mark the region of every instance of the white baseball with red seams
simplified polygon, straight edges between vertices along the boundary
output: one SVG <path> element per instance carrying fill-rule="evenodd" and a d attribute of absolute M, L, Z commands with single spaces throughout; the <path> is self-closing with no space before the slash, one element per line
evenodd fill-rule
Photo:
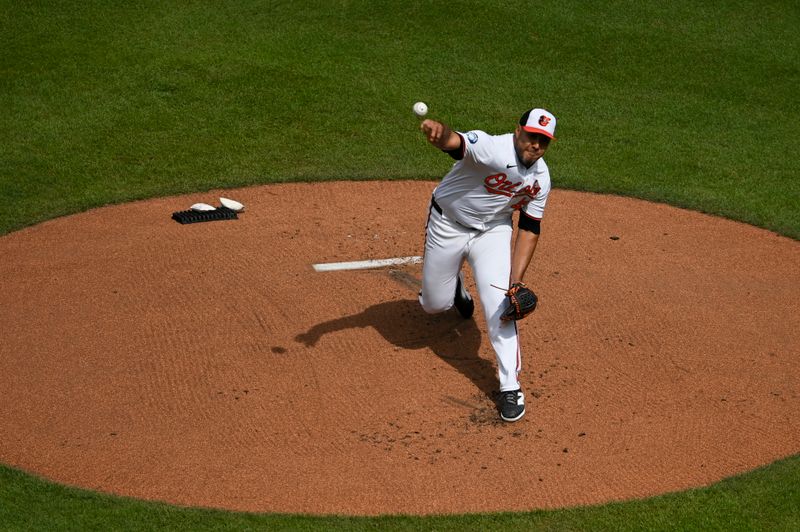
<path fill-rule="evenodd" d="M 517 158 L 513 134 L 492 135 L 476 130 L 458 134 L 462 137 L 463 158 L 457 161 L 434 191 L 433 197 L 441 212 L 432 204 L 428 219 L 420 303 L 427 312 L 433 313 L 445 311 L 452 306 L 458 275 L 464 262 L 469 262 L 487 323 L 489 339 L 496 354 L 501 392 L 519 389 L 518 374 L 522 365 L 516 322 L 499 319 L 506 307 L 505 292 L 495 287 L 508 287 L 511 274 L 512 213 L 518 209 L 524 215 L 539 221 L 542 217 L 551 185 L 549 169 L 541 157 L 529 169 Z"/>

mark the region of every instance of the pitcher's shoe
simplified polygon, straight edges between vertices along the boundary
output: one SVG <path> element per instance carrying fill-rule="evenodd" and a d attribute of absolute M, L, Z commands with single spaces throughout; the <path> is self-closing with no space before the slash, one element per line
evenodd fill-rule
<path fill-rule="evenodd" d="M 473 316 L 474 308 L 474 302 L 471 296 L 464 287 L 463 280 L 463 273 L 459 271 L 454 300 L 454 305 L 463 318 L 468 319 Z"/>
<path fill-rule="evenodd" d="M 513 422 L 522 418 L 525 413 L 524 394 L 519 390 L 513 390 L 500 392 L 499 404 L 500 416 L 504 421 Z"/>

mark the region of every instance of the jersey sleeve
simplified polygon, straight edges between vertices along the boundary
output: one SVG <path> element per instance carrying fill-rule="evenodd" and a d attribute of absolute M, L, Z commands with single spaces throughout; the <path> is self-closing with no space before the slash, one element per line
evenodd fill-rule
<path fill-rule="evenodd" d="M 482 131 L 478 130 L 474 130 L 463 133 L 459 133 L 464 141 L 464 158 L 478 164 L 488 164 L 491 160 L 494 154 L 494 141 L 493 137 Z"/>
<path fill-rule="evenodd" d="M 534 220 L 541 220 L 543 216 L 546 204 L 551 188 L 550 175 L 545 165 L 543 170 L 538 176 L 534 185 L 534 189 L 539 188 L 534 197 L 525 207 L 521 213 Z M 543 160 L 541 165 L 544 165 Z"/>
<path fill-rule="evenodd" d="M 533 200 L 528 203 L 523 211 L 524 215 L 535 220 L 541 220 L 543 217 L 545 207 L 550 189 L 545 194 L 541 190 Z"/>

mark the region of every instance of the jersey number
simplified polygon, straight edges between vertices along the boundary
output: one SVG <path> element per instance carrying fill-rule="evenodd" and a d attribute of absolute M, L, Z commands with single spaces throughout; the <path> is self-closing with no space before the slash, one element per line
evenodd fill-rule
<path fill-rule="evenodd" d="M 531 200 L 531 198 L 529 197 L 522 197 L 519 202 L 518 202 L 510 207 L 515 210 L 520 210 L 524 208 Z"/>

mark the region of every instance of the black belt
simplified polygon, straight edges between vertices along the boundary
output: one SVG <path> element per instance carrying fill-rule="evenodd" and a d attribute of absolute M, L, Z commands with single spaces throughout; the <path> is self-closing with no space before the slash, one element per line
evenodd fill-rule
<path fill-rule="evenodd" d="M 441 208 L 438 204 L 433 196 L 432 196 L 431 200 L 431 204 L 434 209 L 441 215 L 443 215 L 443 212 Z"/>
<path fill-rule="evenodd" d="M 432 196 L 431 200 L 431 204 L 434 210 L 440 214 L 440 216 L 444 216 L 442 209 L 433 196 Z M 465 225 L 453 219 L 450 219 L 450 221 L 455 223 L 460 226 L 466 228 L 466 229 L 475 230 L 474 228 Z"/>

